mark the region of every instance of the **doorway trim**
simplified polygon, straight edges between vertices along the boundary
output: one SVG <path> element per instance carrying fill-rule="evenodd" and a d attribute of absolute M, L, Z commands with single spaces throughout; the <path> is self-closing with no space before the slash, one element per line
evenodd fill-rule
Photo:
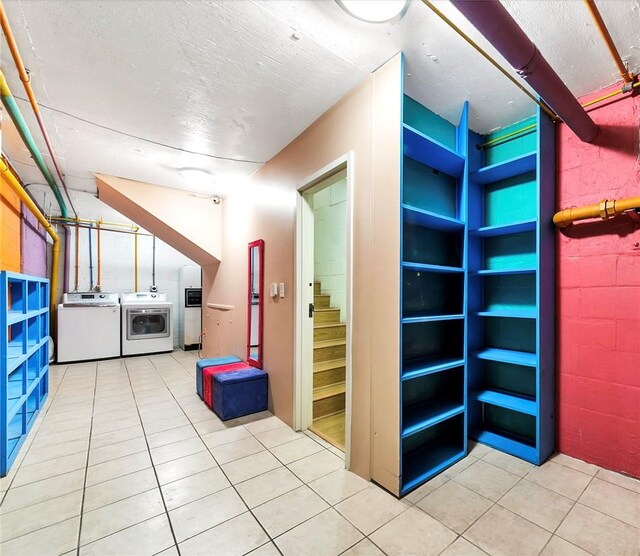
<path fill-rule="evenodd" d="M 316 185 L 346 168 L 347 191 L 346 202 L 346 269 L 345 273 L 346 289 L 346 361 L 345 430 L 345 468 L 350 469 L 352 406 L 352 328 L 353 304 L 353 214 L 354 156 L 353 151 L 349 151 L 303 180 L 296 186 L 295 245 L 295 333 L 294 356 L 295 369 L 294 374 L 294 430 L 306 430 L 312 423 L 312 381 L 306 380 L 303 371 L 303 358 L 302 343 L 305 314 L 303 287 L 302 253 L 303 247 L 303 194 Z"/>

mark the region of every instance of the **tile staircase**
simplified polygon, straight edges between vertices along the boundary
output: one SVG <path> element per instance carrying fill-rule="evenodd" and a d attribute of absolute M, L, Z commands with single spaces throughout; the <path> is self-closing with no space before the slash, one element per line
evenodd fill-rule
<path fill-rule="evenodd" d="M 314 318 L 313 391 L 313 421 L 312 430 L 325 439 L 344 451 L 344 435 L 346 368 L 346 324 L 340 322 L 340 309 L 331 307 L 331 296 L 322 293 L 320 282 L 314 282 Z"/>

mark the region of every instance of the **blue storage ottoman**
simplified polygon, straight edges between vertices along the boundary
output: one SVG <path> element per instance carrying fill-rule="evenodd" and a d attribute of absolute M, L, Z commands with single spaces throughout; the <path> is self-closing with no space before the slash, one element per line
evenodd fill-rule
<path fill-rule="evenodd" d="M 254 368 L 245 370 L 234 371 L 213 375 L 214 385 L 214 400 L 213 409 L 220 419 L 227 420 L 262 411 L 267 409 L 268 390 L 267 383 L 267 373 L 259 369 Z"/>
<path fill-rule="evenodd" d="M 196 390 L 200 398 L 203 399 L 203 388 L 202 373 L 204 368 L 214 366 L 228 364 L 237 362 L 241 362 L 241 359 L 235 356 L 224 356 L 222 357 L 202 359 L 196 362 Z"/>

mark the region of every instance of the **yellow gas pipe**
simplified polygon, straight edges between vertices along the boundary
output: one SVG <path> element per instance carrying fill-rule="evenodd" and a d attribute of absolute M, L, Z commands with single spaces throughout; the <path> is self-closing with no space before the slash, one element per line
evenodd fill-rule
<path fill-rule="evenodd" d="M 633 210 L 640 210 L 640 197 L 634 197 L 620 200 L 604 200 L 597 204 L 588 206 L 565 209 L 556 213 L 553 218 L 554 224 L 560 228 L 564 228 L 568 226 L 573 222 L 580 220 L 599 218 L 605 220 L 622 213 Z"/>
<path fill-rule="evenodd" d="M 96 291 L 100 291 L 101 285 L 101 240 L 100 229 L 101 221 L 97 221 L 97 274 L 96 287 Z"/>
<path fill-rule="evenodd" d="M 55 330 L 55 322 L 56 307 L 55 300 L 57 295 L 58 273 L 58 264 L 60 249 L 60 244 L 59 237 L 51 225 L 40 211 L 11 171 L 5 161 L 1 159 L 0 170 L 9 186 L 18 196 L 22 202 L 37 219 L 47 232 L 53 241 L 52 260 L 52 269 L 50 287 L 50 318 L 51 328 Z"/>
<path fill-rule="evenodd" d="M 135 233 L 134 236 L 134 291 L 138 293 L 138 233 Z"/>

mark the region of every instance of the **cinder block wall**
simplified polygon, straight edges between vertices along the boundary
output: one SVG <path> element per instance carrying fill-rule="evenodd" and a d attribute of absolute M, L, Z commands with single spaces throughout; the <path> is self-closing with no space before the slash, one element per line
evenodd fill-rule
<path fill-rule="evenodd" d="M 589 221 L 577 224 L 558 234 L 557 298 L 558 302 L 558 435 L 560 451 L 610 469 L 640 477 L 640 228 L 637 219 L 623 215 L 612 221 Z M 564 125 L 559 125 L 557 167 L 558 207 L 563 208 L 596 203 L 604 199 L 617 199 L 640 195 L 639 131 L 640 97 L 616 101 L 590 113 L 601 129 L 594 144 L 583 143 Z"/>

